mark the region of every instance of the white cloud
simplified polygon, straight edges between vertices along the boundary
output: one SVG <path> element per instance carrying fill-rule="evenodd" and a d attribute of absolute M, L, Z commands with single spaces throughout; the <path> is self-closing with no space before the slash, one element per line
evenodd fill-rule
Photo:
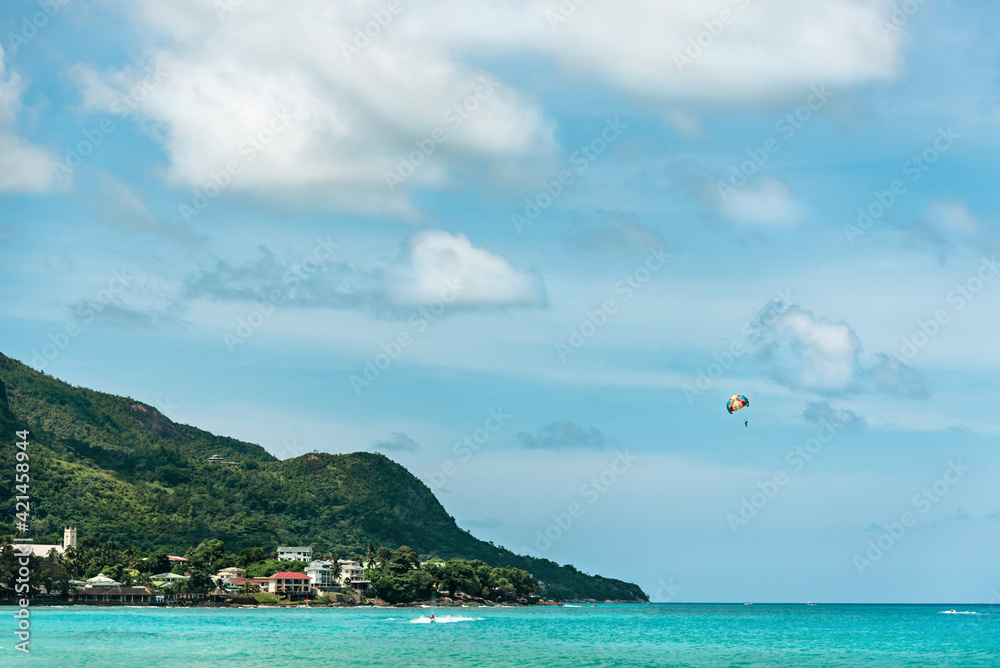
<path fill-rule="evenodd" d="M 964 202 L 952 200 L 932 200 L 928 206 L 925 216 L 928 222 L 937 229 L 946 234 L 956 234 L 970 236 L 978 233 L 980 224 L 976 216 L 969 211 Z"/>
<path fill-rule="evenodd" d="M 298 204 L 415 217 L 408 195 L 414 187 L 443 188 L 472 167 L 486 170 L 495 182 L 531 182 L 556 159 L 552 125 L 532 98 L 484 69 L 491 58 L 550 58 L 574 75 L 594 77 L 668 117 L 696 125 L 694 112 L 706 106 L 764 104 L 798 99 L 811 84 L 826 84 L 837 90 L 869 81 L 893 79 L 900 65 L 898 36 L 881 34 L 876 25 L 885 7 L 858 0 L 777 0 L 767 3 L 714 0 L 702 3 L 627 0 L 617 3 L 560 4 L 550 0 L 403 2 L 401 11 L 375 24 L 373 14 L 386 8 L 380 0 L 338 3 L 304 0 L 292 12 L 281 2 L 244 2 L 225 12 L 226 3 L 141 1 L 121 4 L 151 33 L 157 45 L 147 60 L 171 74 L 136 105 L 169 156 L 168 177 L 178 186 L 198 188 L 233 159 L 242 167 L 230 188 Z M 97 107 L 126 92 L 143 76 L 141 67 L 99 75 L 79 67 L 72 70 L 88 104 Z M 679 68 L 674 59 L 727 7 L 736 15 L 689 66 Z M 260 134 L 275 115 L 287 112 L 296 119 L 250 161 L 240 150 L 248 136 Z M 413 153 L 422 164 L 390 191 L 386 177 Z M 412 152 L 437 128 L 447 135 L 428 158 Z M 758 193 L 767 218 L 791 215 L 774 201 L 776 192 Z M 464 117 L 446 116 L 450 108 L 467 100 L 478 108 Z M 552 12 L 568 6 L 577 8 L 565 21 L 552 23 Z M 493 83 L 485 91 L 481 77 Z"/>
<path fill-rule="evenodd" d="M 159 3 L 139 3 L 140 19 L 165 38 L 166 45 L 150 54 L 149 63 L 169 73 L 137 106 L 138 113 L 153 121 L 169 158 L 168 178 L 176 185 L 197 188 L 233 160 L 241 167 L 230 188 L 280 197 L 294 203 L 406 216 L 414 214 L 406 198 L 414 186 L 444 187 L 458 168 L 473 159 L 501 170 L 509 163 L 529 167 L 553 148 L 552 129 L 537 107 L 512 87 L 483 70 L 458 61 L 417 17 L 419 6 L 410 6 L 360 53 L 345 57 L 343 44 L 352 45 L 352 30 L 370 20 L 375 5 L 316 2 L 301 2 L 293 12 L 281 3 L 245 3 L 220 18 L 182 1 L 176 13 L 163 11 Z M 133 73 L 109 72 L 99 78 L 77 67 L 75 77 L 91 104 L 109 100 L 105 87 L 124 93 L 143 73 L 137 67 Z M 258 136 L 259 151 L 246 142 Z M 271 139 L 269 125 L 282 128 Z M 394 171 L 402 180 L 386 178 Z"/>
<path fill-rule="evenodd" d="M 728 190 L 725 201 L 719 198 L 719 210 L 724 217 L 733 222 L 765 226 L 783 226 L 794 225 L 802 221 L 802 213 L 797 200 L 785 182 L 773 176 L 767 175 L 761 177 L 754 183 L 749 183 L 738 189 Z"/>
<path fill-rule="evenodd" d="M 950 257 L 963 256 L 977 257 L 1000 246 L 1000 234 L 988 219 L 971 212 L 963 200 L 949 199 L 931 199 L 924 212 L 914 219 L 907 218 L 899 220 L 882 232 L 894 238 L 893 242 L 912 246 L 935 255 L 941 263 L 945 263 Z"/>
<path fill-rule="evenodd" d="M 833 396 L 861 392 L 872 392 L 919 397 L 928 395 L 921 376 L 911 367 L 894 357 L 881 353 L 865 356 L 860 338 L 845 322 L 833 322 L 797 306 L 786 307 L 778 302 L 771 302 L 761 311 L 760 320 L 764 326 L 758 347 L 758 354 L 769 363 L 771 372 L 776 381 L 789 388 Z"/>
<path fill-rule="evenodd" d="M 448 310 L 488 307 L 540 306 L 546 304 L 546 293 L 540 277 L 521 272 L 503 257 L 481 248 L 474 247 L 465 235 L 452 235 L 444 231 L 426 230 L 411 234 L 403 243 L 399 255 L 391 261 L 364 267 L 338 258 L 325 246 L 317 249 L 311 270 L 303 270 L 301 257 L 281 258 L 268 248 L 261 246 L 257 257 L 236 263 L 217 258 L 214 263 L 184 280 L 178 298 L 184 301 L 205 298 L 219 302 L 255 302 L 268 299 L 276 292 L 283 296 L 282 303 L 287 307 L 310 307 L 402 312 L 436 303 L 446 304 Z"/>
<path fill-rule="evenodd" d="M 894 79 L 901 64 L 899 34 L 883 34 L 878 23 L 888 12 L 888 3 L 874 3 L 857 0 L 774 0 L 765 3 L 746 0 L 711 0 L 695 3 L 678 0 L 623 0 L 613 3 L 589 3 L 578 8 L 566 21 L 554 23 L 554 29 L 543 43 L 562 62 L 579 72 L 593 73 L 636 98 L 656 102 L 691 104 L 697 106 L 738 103 L 765 103 L 801 95 L 810 85 L 822 83 L 838 89 L 867 81 Z M 555 10 L 570 3 L 538 0 L 535 11 Z M 731 22 L 724 24 L 719 20 L 723 11 L 730 11 Z"/>
<path fill-rule="evenodd" d="M 26 141 L 17 135 L 14 129 L 22 107 L 22 96 L 25 86 L 17 73 L 8 71 L 5 66 L 3 50 L 0 46 L 0 192 L 39 192 L 47 190 L 55 186 L 55 161 L 52 155 Z"/>
<path fill-rule="evenodd" d="M 452 235 L 446 232 L 430 230 L 416 233 L 408 240 L 399 259 L 390 269 L 388 295 L 393 302 L 403 305 L 423 305 L 455 293 L 454 303 L 458 305 L 536 305 L 544 302 L 544 290 L 538 278 L 519 272 L 504 258 L 484 249 L 474 247 L 464 234 Z"/>

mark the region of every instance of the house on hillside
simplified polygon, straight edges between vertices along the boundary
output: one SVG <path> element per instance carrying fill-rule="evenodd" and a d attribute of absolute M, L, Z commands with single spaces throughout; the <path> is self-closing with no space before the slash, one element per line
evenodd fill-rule
<path fill-rule="evenodd" d="M 266 578 L 255 578 L 233 577 L 228 579 L 240 589 L 242 592 L 244 585 L 249 584 L 249 588 L 251 592 L 267 591 L 269 580 Z"/>
<path fill-rule="evenodd" d="M 268 578 L 268 591 L 273 594 L 282 595 L 287 595 L 291 597 L 310 595 L 312 589 L 310 577 L 301 572 L 280 572 L 273 575 Z"/>
<path fill-rule="evenodd" d="M 364 590 L 368 589 L 371 585 L 370 581 L 365 578 L 365 570 L 362 565 L 354 561 L 342 561 L 340 564 L 341 568 L 339 580 L 339 584 L 344 587 L 350 587 L 355 589 Z"/>
<path fill-rule="evenodd" d="M 177 582 L 189 579 L 188 577 L 168 572 L 151 576 L 151 580 L 154 586 L 161 588 L 165 586 L 171 585 Z"/>
<path fill-rule="evenodd" d="M 334 563 L 330 561 L 314 560 L 306 567 L 305 572 L 310 577 L 313 587 L 321 590 L 325 590 L 334 587 L 336 583 L 333 578 L 332 571 Z"/>
<path fill-rule="evenodd" d="M 243 578 L 246 574 L 246 570 L 241 568 L 235 567 L 228 567 L 218 571 L 217 577 L 224 577 L 231 578 L 236 577 Z"/>
<path fill-rule="evenodd" d="M 86 588 L 103 587 L 112 587 L 119 586 L 122 584 L 100 573 L 98 575 L 86 580 Z"/>
<path fill-rule="evenodd" d="M 278 560 L 288 560 L 311 561 L 313 557 L 313 552 L 311 547 L 305 546 L 300 546 L 292 547 L 282 546 L 277 548 Z"/>
<path fill-rule="evenodd" d="M 227 577 L 216 577 L 212 579 L 216 586 L 216 590 L 221 590 L 225 593 L 234 593 L 240 590 L 242 583 L 238 584 L 234 580 Z M 243 580 L 241 577 L 237 579 Z"/>

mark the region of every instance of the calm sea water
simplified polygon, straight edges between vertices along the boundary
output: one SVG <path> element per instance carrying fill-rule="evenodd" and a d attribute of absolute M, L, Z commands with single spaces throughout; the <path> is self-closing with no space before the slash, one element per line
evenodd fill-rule
<path fill-rule="evenodd" d="M 651 605 L 549 608 L 247 609 L 33 608 L 31 656 L 13 650 L 13 634 L 4 631 L 0 665 L 129 667 L 256 666 L 275 668 L 290 666 L 639 666 L 840 666 L 899 667 L 903 666 L 1000 667 L 1000 609 L 996 606 L 954 606 L 956 610 L 977 614 L 944 614 L 950 606 L 814 605 Z M 12 621 L 3 608 L 0 616 L 13 631 Z M 432 612 L 439 621 L 427 623 Z"/>

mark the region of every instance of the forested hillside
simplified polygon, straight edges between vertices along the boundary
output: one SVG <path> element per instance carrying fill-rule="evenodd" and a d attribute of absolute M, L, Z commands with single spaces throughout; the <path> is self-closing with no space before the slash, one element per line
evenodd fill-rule
<path fill-rule="evenodd" d="M 530 571 L 542 584 L 541 593 L 546 597 L 644 600 L 648 597 L 634 584 L 581 573 L 572 567 L 520 555 L 479 540 L 457 526 L 424 483 L 384 456 L 373 453 L 334 454 L 316 453 L 280 461 L 257 445 L 214 435 L 190 426 L 176 424 L 149 405 L 130 399 L 74 387 L 0 355 L 0 468 L 2 472 L 0 541 L 13 532 L 15 430 L 29 429 L 31 518 L 30 535 L 59 543 L 63 525 L 76 525 L 82 541 L 133 544 L 145 550 L 163 550 L 181 553 L 207 539 L 223 540 L 229 553 L 256 546 L 272 550 L 278 545 L 308 545 L 343 557 L 364 552 L 368 542 L 394 547 L 407 545 L 423 557 L 479 559 L 493 566 L 511 566 Z M 234 465 L 210 463 L 207 458 L 217 455 Z"/>

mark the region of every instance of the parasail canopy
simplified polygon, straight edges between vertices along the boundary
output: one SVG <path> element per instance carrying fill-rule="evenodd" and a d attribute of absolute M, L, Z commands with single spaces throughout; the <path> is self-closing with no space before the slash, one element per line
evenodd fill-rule
<path fill-rule="evenodd" d="M 727 401 L 727 408 L 730 414 L 731 414 L 749 405 L 749 401 L 747 397 L 743 395 L 734 395 Z"/>

